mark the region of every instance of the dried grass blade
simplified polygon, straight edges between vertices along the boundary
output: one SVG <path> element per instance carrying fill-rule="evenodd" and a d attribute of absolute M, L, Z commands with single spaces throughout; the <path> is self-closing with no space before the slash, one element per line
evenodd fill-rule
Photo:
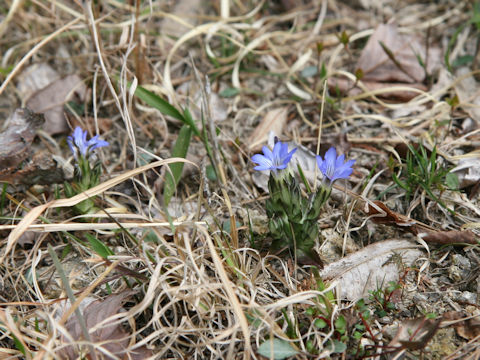
<path fill-rule="evenodd" d="M 198 228 L 204 235 L 206 240 L 214 263 L 229 299 L 230 299 L 233 309 L 239 321 L 241 330 L 242 330 L 244 336 L 245 346 L 244 359 L 250 359 L 251 350 L 250 339 L 250 333 L 247 320 L 243 311 L 240 303 L 230 283 L 230 281 L 224 268 L 221 260 L 216 250 L 212 240 L 208 232 L 205 228 L 199 226 Z"/>
<path fill-rule="evenodd" d="M 27 229 L 46 209 L 51 208 L 66 207 L 73 206 L 84 200 L 95 196 L 122 182 L 147 170 L 167 164 L 178 162 L 185 162 L 197 166 L 196 164 L 185 159 L 181 158 L 172 158 L 168 159 L 157 161 L 129 171 L 83 192 L 71 198 L 55 200 L 49 202 L 38 206 L 34 208 L 20 221 L 15 229 L 9 235 L 5 252 L 0 259 L 1 264 L 19 238 Z"/>

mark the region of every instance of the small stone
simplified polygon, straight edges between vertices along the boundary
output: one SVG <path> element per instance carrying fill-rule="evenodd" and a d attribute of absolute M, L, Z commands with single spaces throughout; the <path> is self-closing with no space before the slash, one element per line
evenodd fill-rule
<path fill-rule="evenodd" d="M 453 280 L 455 282 L 460 282 L 462 279 L 462 272 L 460 268 L 459 267 L 455 265 L 451 265 L 448 269 L 449 278 Z"/>
<path fill-rule="evenodd" d="M 470 260 L 466 257 L 462 255 L 458 254 L 454 254 L 452 257 L 452 261 L 454 265 L 458 266 L 460 269 L 464 270 L 468 270 L 471 268 L 471 264 Z"/>
<path fill-rule="evenodd" d="M 477 302 L 477 294 L 467 291 L 465 291 L 458 294 L 456 294 L 455 299 L 457 301 L 464 302 L 472 304 L 476 304 Z"/>

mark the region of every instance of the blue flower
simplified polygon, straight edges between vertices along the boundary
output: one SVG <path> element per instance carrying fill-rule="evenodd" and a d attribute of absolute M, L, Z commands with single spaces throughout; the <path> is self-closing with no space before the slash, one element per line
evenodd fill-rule
<path fill-rule="evenodd" d="M 86 159 L 89 157 L 91 151 L 97 148 L 102 147 L 109 146 L 109 142 L 99 139 L 98 134 L 94 137 L 87 141 L 87 130 L 83 131 L 82 128 L 77 126 L 74 131 L 72 136 L 67 136 L 67 142 L 76 160 L 78 160 L 78 154 Z"/>
<path fill-rule="evenodd" d="M 295 147 L 292 151 L 288 152 L 288 144 L 277 141 L 274 146 L 273 151 L 270 150 L 267 146 L 263 146 L 262 149 L 264 155 L 256 154 L 252 157 L 252 161 L 258 164 L 254 169 L 259 171 L 266 170 L 272 170 L 275 172 L 278 170 L 285 169 L 297 149 Z"/>
<path fill-rule="evenodd" d="M 346 179 L 351 175 L 353 171 L 352 166 L 355 162 L 355 160 L 351 160 L 344 162 L 345 158 L 343 154 L 337 157 L 337 153 L 335 148 L 331 147 L 325 154 L 325 159 L 323 160 L 321 156 L 317 155 L 316 159 L 318 166 L 324 177 L 329 179 L 331 184 L 338 179 Z"/>

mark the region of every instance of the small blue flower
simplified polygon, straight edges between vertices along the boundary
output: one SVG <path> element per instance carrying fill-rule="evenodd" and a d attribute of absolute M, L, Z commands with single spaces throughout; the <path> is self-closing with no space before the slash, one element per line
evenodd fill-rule
<path fill-rule="evenodd" d="M 337 157 L 337 153 L 335 148 L 331 147 L 325 154 L 325 160 L 323 160 L 321 156 L 317 155 L 316 159 L 318 166 L 324 177 L 329 179 L 331 184 L 338 179 L 346 179 L 351 175 L 353 171 L 352 166 L 355 162 L 355 160 L 351 160 L 344 162 L 345 158 L 343 154 Z"/>
<path fill-rule="evenodd" d="M 74 131 L 72 136 L 67 136 L 67 142 L 76 160 L 78 160 L 78 154 L 87 159 L 92 151 L 97 148 L 102 147 L 109 146 L 109 142 L 99 139 L 98 135 L 94 136 L 94 137 L 87 141 L 87 130 L 83 131 L 82 128 L 77 126 Z"/>
<path fill-rule="evenodd" d="M 278 170 L 285 169 L 297 149 L 295 147 L 292 151 L 288 152 L 288 144 L 277 141 L 274 146 L 273 151 L 270 150 L 267 146 L 263 146 L 262 149 L 264 155 L 256 154 L 252 157 L 252 161 L 258 164 L 254 169 L 259 171 L 266 170 L 272 170 L 275 172 Z"/>

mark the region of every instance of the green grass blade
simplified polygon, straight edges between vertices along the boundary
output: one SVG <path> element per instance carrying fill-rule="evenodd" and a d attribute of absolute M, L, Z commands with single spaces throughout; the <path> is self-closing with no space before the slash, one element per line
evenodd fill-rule
<path fill-rule="evenodd" d="M 140 86 L 138 86 L 135 91 L 135 95 L 145 102 L 150 106 L 155 108 L 165 115 L 171 116 L 181 121 L 191 127 L 195 134 L 201 137 L 200 132 L 197 127 L 188 109 L 183 110 L 183 114 L 168 102 L 157 95 Z"/>
<path fill-rule="evenodd" d="M 165 115 L 171 116 L 183 122 L 186 121 L 182 115 L 176 108 L 166 101 L 157 95 L 150 91 L 140 86 L 135 89 L 135 95 L 139 97 L 143 101 L 149 105 L 155 108 Z"/>
<path fill-rule="evenodd" d="M 304 184 L 307 190 L 307 193 L 312 193 L 312 191 L 307 179 L 306 178 L 302 168 L 301 168 L 300 164 L 297 164 L 297 168 L 302 181 Z"/>
<path fill-rule="evenodd" d="M 85 236 L 90 244 L 93 250 L 100 256 L 106 260 L 108 256 L 113 255 L 114 255 L 114 253 L 109 247 L 92 235 L 88 233 L 85 233 Z"/>
<path fill-rule="evenodd" d="M 190 126 L 194 133 L 196 135 L 201 138 L 202 138 L 200 131 L 197 127 L 190 112 L 188 108 L 184 108 L 183 113 L 184 123 Z"/>
<path fill-rule="evenodd" d="M 169 164 L 170 170 L 166 175 L 166 179 L 164 191 L 164 198 L 165 206 L 168 205 L 170 200 L 174 193 L 180 179 L 183 170 L 184 164 L 182 161 L 181 163 L 175 163 Z M 171 154 L 172 157 L 178 157 L 185 158 L 188 150 L 192 134 L 192 130 L 190 126 L 184 125 L 180 130 L 178 137 Z"/>

